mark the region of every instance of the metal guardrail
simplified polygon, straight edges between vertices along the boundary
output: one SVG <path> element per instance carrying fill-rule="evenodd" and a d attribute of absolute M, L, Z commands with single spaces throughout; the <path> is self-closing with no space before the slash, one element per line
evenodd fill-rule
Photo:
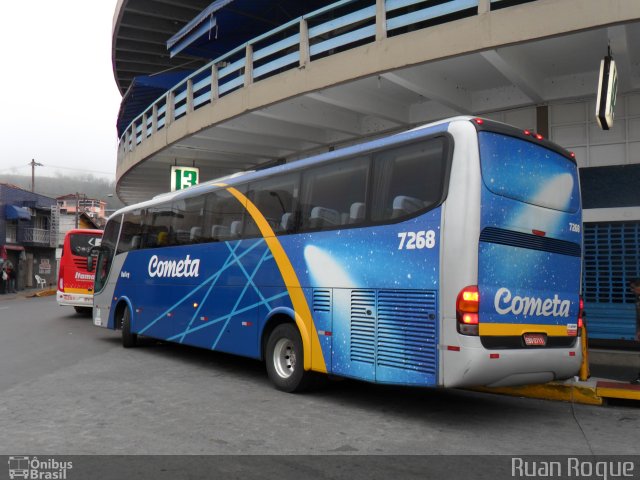
<path fill-rule="evenodd" d="M 51 232 L 49 229 L 29 228 L 18 228 L 17 234 L 18 233 L 17 237 L 18 243 L 26 243 L 45 244 L 49 247 L 50 237 Z"/>
<path fill-rule="evenodd" d="M 386 38 L 389 33 L 393 35 L 430 26 L 434 23 L 448 21 L 446 16 L 470 16 L 489 11 L 497 3 L 507 6 L 511 0 L 449 0 L 436 5 L 430 0 L 370 0 L 372 4 L 362 9 L 362 3 L 355 0 L 342 0 L 282 25 L 215 59 L 183 80 L 154 102 L 140 115 L 135 118 L 120 138 L 118 161 L 147 138 L 166 127 L 174 121 L 240 88 L 253 84 L 278 73 L 296 68 L 302 68 L 309 62 L 369 43 Z"/>

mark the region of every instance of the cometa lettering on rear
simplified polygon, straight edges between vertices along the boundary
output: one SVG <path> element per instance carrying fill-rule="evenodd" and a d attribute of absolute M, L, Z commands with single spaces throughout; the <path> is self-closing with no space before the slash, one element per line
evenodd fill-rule
<path fill-rule="evenodd" d="M 503 315 L 512 314 L 517 315 L 542 316 L 569 317 L 570 301 L 560 299 L 556 293 L 553 298 L 544 299 L 535 297 L 530 297 L 512 296 L 510 289 L 502 287 L 497 291 L 494 300 L 494 307 L 498 314 Z"/>
<path fill-rule="evenodd" d="M 184 277 L 199 277 L 199 269 L 200 259 L 191 259 L 188 254 L 183 260 L 159 260 L 158 255 L 154 255 L 149 259 L 148 272 L 150 277 L 158 277 L 162 278 L 167 277 L 175 278 Z"/>

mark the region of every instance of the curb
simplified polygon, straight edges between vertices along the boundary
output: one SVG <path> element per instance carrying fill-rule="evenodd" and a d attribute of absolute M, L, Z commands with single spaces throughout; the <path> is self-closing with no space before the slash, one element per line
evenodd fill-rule
<path fill-rule="evenodd" d="M 603 405 L 605 399 L 597 394 L 596 385 L 592 385 L 592 382 L 576 382 L 572 380 L 566 382 L 551 382 L 547 384 L 519 386 L 515 387 L 485 387 L 473 388 L 474 391 L 530 398 L 569 402 L 590 405 Z"/>
<path fill-rule="evenodd" d="M 38 289 L 28 289 L 19 291 L 18 293 L 0 295 L 0 303 L 19 299 L 49 296 L 56 294 L 56 289 L 52 288 L 39 290 Z"/>
<path fill-rule="evenodd" d="M 471 390 L 480 392 L 539 399 L 569 402 L 588 405 L 603 405 L 607 399 L 635 400 L 640 402 L 640 385 L 601 379 L 591 379 L 585 382 L 570 380 L 563 382 L 551 382 L 547 384 L 510 387 L 479 387 Z"/>
<path fill-rule="evenodd" d="M 46 290 L 42 290 L 35 293 L 31 295 L 28 295 L 26 298 L 51 296 L 56 294 L 56 290 L 54 289 L 50 289 Z"/>

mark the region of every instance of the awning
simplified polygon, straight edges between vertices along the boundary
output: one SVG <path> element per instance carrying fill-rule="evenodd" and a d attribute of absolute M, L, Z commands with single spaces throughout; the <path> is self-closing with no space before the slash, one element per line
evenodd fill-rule
<path fill-rule="evenodd" d="M 327 5 L 327 0 L 217 0 L 212 3 L 167 41 L 167 47 L 171 57 L 183 53 L 212 60 L 228 52 L 252 39 L 277 27 Z"/>
<path fill-rule="evenodd" d="M 4 246 L 0 246 L 0 259 L 5 260 L 7 260 L 8 257 L 7 250 L 22 251 L 26 250 L 23 246 L 11 245 L 2 245 Z"/>
<path fill-rule="evenodd" d="M 21 207 L 13 205 L 5 205 L 5 218 L 8 220 L 31 220 L 31 213 L 29 209 L 25 207 Z"/>
<path fill-rule="evenodd" d="M 147 76 L 140 76 L 135 78 L 122 99 L 120 109 L 118 116 L 117 125 L 118 136 L 120 137 L 126 128 L 130 125 L 132 121 L 152 104 L 156 100 L 163 95 L 172 87 L 176 85 L 193 71 L 184 71 L 172 72 Z"/>

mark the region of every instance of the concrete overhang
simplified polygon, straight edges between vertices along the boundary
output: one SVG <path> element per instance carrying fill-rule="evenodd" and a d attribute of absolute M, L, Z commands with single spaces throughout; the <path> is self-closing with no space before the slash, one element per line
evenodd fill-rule
<path fill-rule="evenodd" d="M 640 90 L 640 51 L 631 47 L 640 44 L 640 3 L 623 0 L 538 0 L 382 39 L 305 64 L 243 87 L 176 120 L 131 148 L 119 148 L 116 192 L 125 203 L 141 201 L 169 189 L 169 167 L 174 164 L 199 166 L 203 180 L 279 161 L 291 161 L 311 154 L 429 121 L 459 114 L 478 114 L 595 96 L 600 60 L 611 46 L 619 68 L 621 93 Z"/>

